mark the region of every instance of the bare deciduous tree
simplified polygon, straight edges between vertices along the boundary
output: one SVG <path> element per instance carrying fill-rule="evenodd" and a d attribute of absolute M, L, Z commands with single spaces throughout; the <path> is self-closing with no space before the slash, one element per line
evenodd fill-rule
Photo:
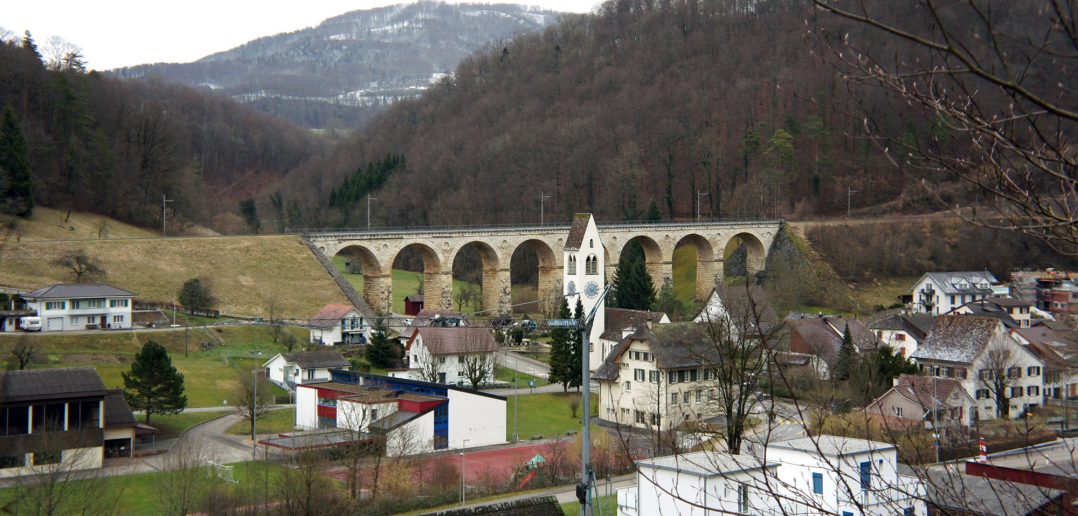
<path fill-rule="evenodd" d="M 11 351 L 11 353 L 17 362 L 19 370 L 23 370 L 33 361 L 37 354 L 37 346 L 31 336 L 24 335 L 19 337 Z"/>
<path fill-rule="evenodd" d="M 75 252 L 64 255 L 55 260 L 54 264 L 70 270 L 74 277 L 74 281 L 77 283 L 96 280 L 106 276 L 105 270 L 98 265 L 95 260 L 88 255 L 85 251 L 80 250 Z"/>
<path fill-rule="evenodd" d="M 233 411 L 250 423 L 250 430 L 254 431 L 255 418 L 261 418 L 268 412 L 274 400 L 271 389 L 271 384 L 256 375 L 249 377 L 244 374 L 239 374 L 238 384 L 233 393 Z M 258 382 L 257 395 L 255 386 L 254 382 Z"/>

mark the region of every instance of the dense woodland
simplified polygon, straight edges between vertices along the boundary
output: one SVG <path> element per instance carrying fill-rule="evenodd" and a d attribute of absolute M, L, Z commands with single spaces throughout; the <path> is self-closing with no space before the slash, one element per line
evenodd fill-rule
<path fill-rule="evenodd" d="M 852 34 L 877 53 L 906 52 L 891 41 L 815 10 L 804 0 L 725 1 L 713 0 L 610 0 L 592 14 L 568 16 L 544 32 L 521 36 L 475 54 L 419 99 L 397 104 L 361 131 L 335 144 L 234 103 L 156 81 L 121 81 L 82 71 L 81 63 L 43 59 L 30 42 L 11 41 L 0 48 L 0 103 L 12 105 L 27 140 L 37 202 L 58 207 L 88 208 L 147 226 L 158 222 L 162 193 L 176 200 L 169 208 L 180 218 L 228 231 L 366 225 L 368 194 L 373 194 L 372 225 L 391 226 L 537 222 L 543 193 L 546 222 L 566 221 L 573 212 L 592 211 L 602 220 L 643 220 L 653 204 L 662 219 L 769 217 L 806 218 L 844 214 L 848 207 L 860 215 L 932 211 L 981 200 L 970 187 L 929 176 L 915 164 L 891 162 L 864 132 L 863 113 L 872 113 L 874 126 L 933 147 L 953 145 L 937 120 L 893 104 L 881 93 L 856 91 L 828 55 L 834 43 L 821 34 Z M 923 14 L 887 4 L 889 16 L 915 18 Z M 996 13 L 1011 25 L 1034 24 L 1004 9 Z"/>
<path fill-rule="evenodd" d="M 177 220 L 211 225 L 222 206 L 232 212 L 238 201 L 273 183 L 319 150 L 319 142 L 307 132 L 226 99 L 203 95 L 187 88 L 156 81 L 125 81 L 86 71 L 80 55 L 73 51 L 63 55 L 44 57 L 30 34 L 0 44 L 0 106 L 10 106 L 25 144 L 36 203 L 53 207 L 88 210 L 144 226 L 159 226 L 163 194 L 173 201 L 167 207 Z"/>

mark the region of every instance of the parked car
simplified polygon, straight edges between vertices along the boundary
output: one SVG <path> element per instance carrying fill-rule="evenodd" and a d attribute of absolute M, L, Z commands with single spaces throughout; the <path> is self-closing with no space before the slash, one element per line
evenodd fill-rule
<path fill-rule="evenodd" d="M 24 331 L 41 331 L 42 325 L 41 317 L 35 316 L 28 316 L 19 318 L 19 324 L 20 328 Z"/>

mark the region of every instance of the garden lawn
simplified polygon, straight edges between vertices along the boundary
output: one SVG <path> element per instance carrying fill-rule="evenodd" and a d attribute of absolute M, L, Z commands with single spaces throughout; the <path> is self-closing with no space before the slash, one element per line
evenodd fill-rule
<path fill-rule="evenodd" d="M 676 298 L 683 303 L 690 303 L 696 298 L 696 290 L 697 251 L 693 245 L 683 245 L 674 249 L 672 261 L 673 286 Z M 656 290 L 662 286 L 656 283 Z"/>
<path fill-rule="evenodd" d="M 535 381 L 534 387 L 541 387 L 549 384 L 549 381 L 545 378 L 535 376 L 520 372 L 516 372 L 509 368 L 501 366 L 496 366 L 495 375 L 495 379 L 499 381 L 508 383 L 512 386 L 514 374 L 516 374 L 518 388 L 528 388 L 528 381 Z"/>
<path fill-rule="evenodd" d="M 295 431 L 295 408 L 282 409 L 272 410 L 262 417 L 258 418 L 256 431 L 260 434 L 276 434 Z M 250 421 L 244 420 L 233 425 L 227 429 L 227 433 L 237 435 L 248 435 L 250 432 Z"/>
<path fill-rule="evenodd" d="M 126 515 L 155 515 L 163 513 L 160 495 L 163 484 L 167 484 L 167 472 L 153 472 L 107 477 L 97 480 L 73 480 L 70 487 L 76 490 L 81 486 L 95 491 L 95 496 L 109 500 L 116 499 L 115 513 Z M 212 480 L 207 480 L 215 487 L 229 489 L 241 500 L 254 505 L 263 501 L 264 486 L 268 483 L 270 497 L 280 476 L 281 466 L 259 462 L 245 462 L 233 465 L 233 478 L 239 482 L 234 484 Z M 11 508 L 16 494 L 15 488 L 0 489 L 0 506 Z M 59 514 L 80 514 L 83 508 L 75 507 L 65 507 L 61 499 Z"/>
<path fill-rule="evenodd" d="M 517 410 L 517 431 L 519 439 L 526 440 L 534 437 L 553 438 L 563 436 L 570 432 L 579 432 L 582 428 L 582 412 L 578 408 L 575 419 L 571 414 L 569 404 L 571 400 L 579 400 L 582 394 L 575 392 L 567 393 L 545 393 L 507 397 L 506 411 L 507 419 L 507 439 L 511 439 L 513 431 L 514 402 L 519 403 Z M 591 397 L 592 407 L 591 413 L 595 418 L 598 413 L 598 397 Z M 592 424 L 592 430 L 599 428 Z"/>
<path fill-rule="evenodd" d="M 617 502 L 616 495 L 612 495 L 602 496 L 593 500 L 593 510 L 596 506 L 601 510 L 595 510 L 594 514 L 613 515 L 617 514 Z M 566 516 L 578 516 L 580 513 L 580 504 L 575 501 L 560 505 Z"/>
<path fill-rule="evenodd" d="M 204 412 L 182 412 L 178 414 L 154 414 L 151 418 L 149 425 L 158 429 L 159 431 L 156 437 L 159 439 L 165 439 L 179 436 L 184 431 L 194 426 L 231 413 L 231 410 L 220 410 L 222 411 Z M 145 422 L 145 414 L 136 417 L 141 422 Z"/>

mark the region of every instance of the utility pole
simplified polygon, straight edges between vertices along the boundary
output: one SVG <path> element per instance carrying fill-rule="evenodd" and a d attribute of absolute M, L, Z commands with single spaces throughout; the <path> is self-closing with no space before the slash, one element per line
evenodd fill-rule
<path fill-rule="evenodd" d="M 466 444 L 469 439 L 462 439 L 461 460 L 461 492 L 460 490 L 461 507 L 464 506 L 466 498 L 466 473 L 465 454 Z"/>
<path fill-rule="evenodd" d="M 518 442 L 517 423 L 517 411 L 519 395 L 517 391 L 517 380 L 518 376 L 517 365 L 517 360 L 514 355 L 514 374 L 513 378 L 514 398 L 513 427 L 512 441 L 514 443 Z"/>
<path fill-rule="evenodd" d="M 591 516 L 591 493 L 592 483 L 590 463 L 590 356 L 588 337 L 588 324 L 584 323 L 580 329 L 582 364 L 582 385 L 583 389 L 582 400 L 583 409 L 582 450 L 582 482 L 577 487 L 577 495 L 580 502 L 581 516 Z M 585 492 L 582 498 L 579 492 L 582 487 Z"/>
<path fill-rule="evenodd" d="M 167 195 L 163 194 L 162 197 L 162 237 L 166 236 L 166 215 L 167 217 L 166 203 L 173 202 L 173 199 L 167 199 Z"/>
<path fill-rule="evenodd" d="M 369 231 L 371 227 L 371 201 L 379 199 L 376 197 L 372 197 L 368 192 L 367 196 L 367 230 Z"/>
<path fill-rule="evenodd" d="M 709 192 L 703 191 L 697 191 L 696 214 L 696 221 L 698 222 L 700 219 L 700 214 L 701 210 L 700 206 L 700 202 L 703 197 L 709 196 Z"/>
<path fill-rule="evenodd" d="M 540 218 L 540 226 L 544 225 L 545 221 L 545 200 L 551 199 L 550 195 L 545 194 L 545 192 L 541 192 L 539 197 L 541 205 Z"/>
<path fill-rule="evenodd" d="M 851 211 L 851 203 L 852 193 L 858 193 L 858 191 L 853 191 L 848 185 L 847 211 L 847 219 L 851 218 L 850 217 Z"/>
<path fill-rule="evenodd" d="M 257 369 L 252 370 L 253 384 L 252 411 L 252 460 L 257 460 L 257 441 L 256 437 L 257 423 Z"/>

